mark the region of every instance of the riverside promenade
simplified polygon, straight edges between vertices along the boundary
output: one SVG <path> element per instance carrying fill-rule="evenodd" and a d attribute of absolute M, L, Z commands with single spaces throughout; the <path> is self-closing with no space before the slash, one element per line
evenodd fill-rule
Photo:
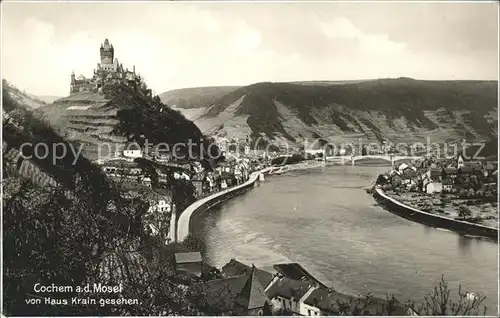
<path fill-rule="evenodd" d="M 252 173 L 247 181 L 239 185 L 221 191 L 201 199 L 188 206 L 180 215 L 176 225 L 177 228 L 176 233 L 177 234 L 175 240 L 178 242 L 182 242 L 189 234 L 191 221 L 193 214 L 208 210 L 210 208 L 220 203 L 228 200 L 251 189 L 261 174 L 264 174 L 271 170 L 271 168 L 265 168 L 265 169 Z"/>
<path fill-rule="evenodd" d="M 465 235 L 478 236 L 492 239 L 498 242 L 498 228 L 490 227 L 484 225 L 458 220 L 419 210 L 404 204 L 390 197 L 380 188 L 376 187 L 373 195 L 378 202 L 387 208 L 390 212 L 402 217 L 419 223 L 437 228 L 447 229 Z"/>

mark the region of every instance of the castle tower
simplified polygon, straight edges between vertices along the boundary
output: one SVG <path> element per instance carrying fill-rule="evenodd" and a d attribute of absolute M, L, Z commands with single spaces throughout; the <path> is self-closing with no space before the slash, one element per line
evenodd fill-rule
<path fill-rule="evenodd" d="M 71 75 L 70 90 L 70 94 L 74 92 L 75 78 L 74 70 L 73 69 Z"/>
<path fill-rule="evenodd" d="M 109 43 L 108 39 L 105 39 L 104 43 L 102 44 L 101 45 L 100 49 L 101 65 L 104 69 L 105 67 L 106 66 L 113 66 L 114 54 L 114 50 L 113 45 Z"/>

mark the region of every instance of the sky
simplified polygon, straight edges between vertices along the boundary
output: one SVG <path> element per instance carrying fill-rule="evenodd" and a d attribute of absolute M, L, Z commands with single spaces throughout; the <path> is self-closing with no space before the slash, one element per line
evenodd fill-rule
<path fill-rule="evenodd" d="M 474 80 L 498 80 L 498 4 L 494 2 L 473 3 L 467 2 L 439 3 L 426 1 L 418 3 L 400 2 L 196 2 L 43 2 L 39 3 L 4 1 L 2 5 L 2 77 L 24 91 L 37 95 L 65 96 L 69 94 L 70 72 L 90 77 L 99 60 L 99 48 L 106 38 L 113 44 L 116 58 L 127 68 L 135 67 L 155 94 L 178 88 L 227 85 L 247 85 L 258 82 L 274 82 L 320 80 L 345 80 L 402 77 L 435 80 L 469 79 Z"/>

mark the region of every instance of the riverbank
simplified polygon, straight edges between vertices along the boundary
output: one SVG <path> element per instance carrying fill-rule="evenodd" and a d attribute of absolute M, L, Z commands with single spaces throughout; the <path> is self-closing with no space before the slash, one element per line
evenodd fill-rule
<path fill-rule="evenodd" d="M 339 163 L 328 162 L 322 161 L 317 161 L 307 160 L 309 161 L 305 161 L 293 164 L 275 167 L 271 167 L 270 171 L 269 172 L 270 175 L 275 175 L 284 173 L 292 171 L 304 170 L 308 169 L 328 166 L 333 165 L 338 165 Z"/>
<path fill-rule="evenodd" d="M 253 188 L 255 182 L 259 182 L 259 175 L 267 173 L 270 169 L 266 168 L 260 171 L 252 173 L 247 181 L 237 186 L 232 187 L 213 194 L 196 201 L 186 208 L 180 215 L 175 226 L 177 227 L 175 240 L 179 242 L 184 240 L 191 232 L 191 220 L 194 215 L 204 212 L 216 205 L 228 200 Z"/>
<path fill-rule="evenodd" d="M 374 198 L 383 206 L 387 208 L 390 212 L 402 217 L 422 224 L 431 226 L 436 228 L 440 228 L 450 230 L 466 236 L 476 236 L 490 239 L 496 241 L 498 244 L 498 228 L 482 225 L 460 220 L 456 220 L 448 217 L 422 211 L 407 205 L 397 200 L 386 194 L 383 190 L 378 187 L 376 187 L 373 192 Z"/>
<path fill-rule="evenodd" d="M 394 199 L 407 205 L 422 211 L 458 220 L 462 220 L 477 224 L 495 228 L 498 226 L 498 204 L 496 199 L 484 198 L 461 198 L 454 194 L 428 194 L 420 192 L 398 192 L 385 190 L 386 194 Z M 466 219 L 463 218 L 465 213 L 467 213 Z M 464 213 L 460 214 L 461 209 Z"/>

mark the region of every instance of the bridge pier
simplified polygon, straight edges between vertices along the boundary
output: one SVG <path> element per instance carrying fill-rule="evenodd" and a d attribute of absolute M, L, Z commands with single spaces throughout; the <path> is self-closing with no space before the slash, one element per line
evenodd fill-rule
<path fill-rule="evenodd" d="M 177 243 L 177 219 L 176 215 L 177 211 L 176 206 L 173 204 L 172 203 L 171 214 L 170 225 L 169 232 L 167 236 L 168 239 L 173 243 Z"/>

